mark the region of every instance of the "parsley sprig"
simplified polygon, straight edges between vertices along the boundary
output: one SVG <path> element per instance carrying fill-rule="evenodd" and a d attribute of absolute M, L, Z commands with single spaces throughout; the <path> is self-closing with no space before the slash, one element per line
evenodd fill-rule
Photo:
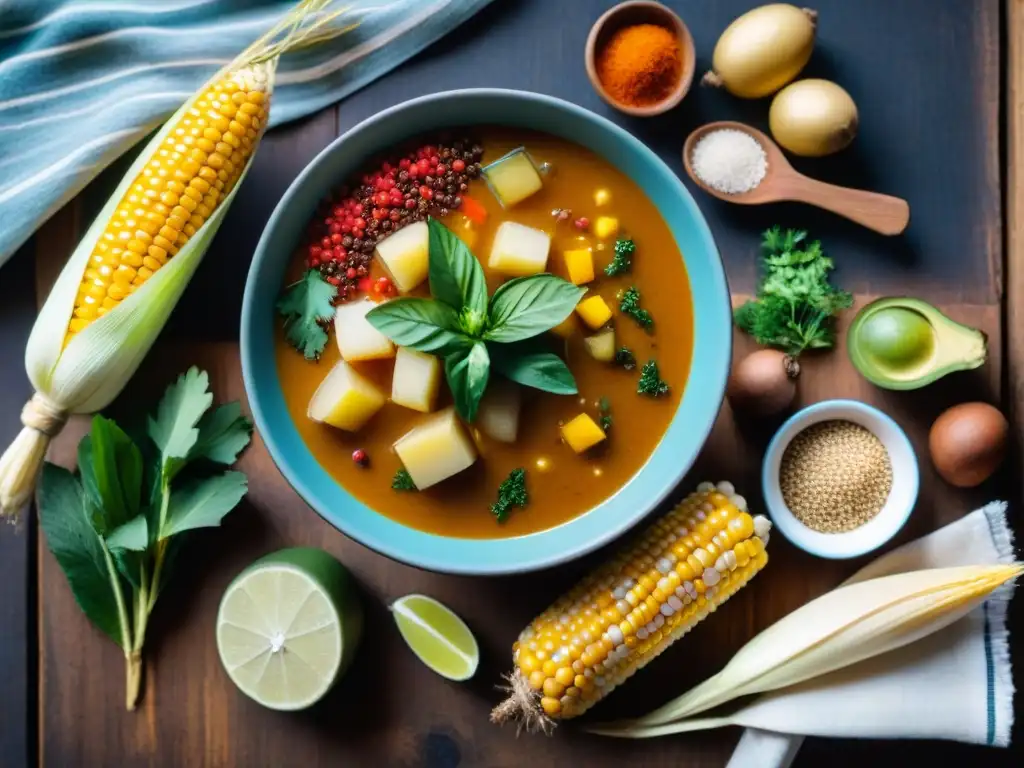
<path fill-rule="evenodd" d="M 641 327 L 648 331 L 652 329 L 654 322 L 652 315 L 646 310 L 640 307 L 640 301 L 641 297 L 639 291 L 634 285 L 622 293 L 620 297 L 620 304 L 619 308 L 622 313 L 629 316 Z"/>
<path fill-rule="evenodd" d="M 807 349 L 831 348 L 835 342 L 834 316 L 840 310 L 852 306 L 852 294 L 829 285 L 828 275 L 834 267 L 833 261 L 823 253 L 820 241 L 807 241 L 807 232 L 802 230 L 782 230 L 777 226 L 765 231 L 762 242 L 764 273 L 755 300 L 749 301 L 735 311 L 735 321 L 738 327 L 752 336 L 761 345 L 776 347 L 795 357 Z"/>
<path fill-rule="evenodd" d="M 491 505 L 491 511 L 499 523 L 504 522 L 513 508 L 518 507 L 525 507 L 528 502 L 528 495 L 525 484 L 525 470 L 520 467 L 511 472 L 507 478 L 500 485 L 498 491 L 498 499 L 496 503 Z"/>
<path fill-rule="evenodd" d="M 659 397 L 668 393 L 670 388 L 668 384 L 661 379 L 658 365 L 656 361 L 652 359 L 643 365 L 637 388 L 637 393 L 653 397 Z"/>
<path fill-rule="evenodd" d="M 604 271 L 607 276 L 612 277 L 631 271 L 632 265 L 632 257 L 636 249 L 635 242 L 631 239 L 619 239 L 615 242 L 613 261 L 606 266 Z"/>
<path fill-rule="evenodd" d="M 408 471 L 404 468 L 400 468 L 393 476 L 391 486 L 393 490 L 400 491 L 414 491 L 418 490 Z"/>

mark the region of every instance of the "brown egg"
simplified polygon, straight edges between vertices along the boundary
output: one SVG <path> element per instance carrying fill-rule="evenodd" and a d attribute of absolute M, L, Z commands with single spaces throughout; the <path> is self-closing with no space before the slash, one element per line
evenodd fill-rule
<path fill-rule="evenodd" d="M 983 402 L 972 402 L 951 407 L 940 415 L 932 425 L 929 436 L 929 449 L 934 466 L 941 476 L 952 485 L 963 488 L 974 487 L 988 479 L 996 470 L 1005 456 L 1009 433 L 1009 425 L 1003 414 L 993 406 Z"/>

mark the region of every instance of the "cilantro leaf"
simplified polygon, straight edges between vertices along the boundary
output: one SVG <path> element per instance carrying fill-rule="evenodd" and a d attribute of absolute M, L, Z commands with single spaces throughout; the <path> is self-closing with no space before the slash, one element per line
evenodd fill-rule
<path fill-rule="evenodd" d="M 611 405 L 608 397 L 601 397 L 598 402 L 599 420 L 599 425 L 604 432 L 608 432 L 611 428 L 613 424 L 613 419 L 611 413 Z"/>
<path fill-rule="evenodd" d="M 806 349 L 831 348 L 835 343 L 834 315 L 840 310 L 852 306 L 853 296 L 830 285 L 828 277 L 834 266 L 833 261 L 824 255 L 819 241 L 806 242 L 807 233 L 799 230 L 782 230 L 777 226 L 764 233 L 762 245 L 764 252 L 763 262 L 765 273 L 758 288 L 757 298 L 744 304 L 735 311 L 734 318 L 738 327 L 752 336 L 760 344 L 779 348 L 795 357 Z"/>
<path fill-rule="evenodd" d="M 670 388 L 661 378 L 658 366 L 656 361 L 652 359 L 645 363 L 641 370 L 641 375 L 638 382 L 637 393 L 654 397 L 659 397 L 668 393 Z"/>
<path fill-rule="evenodd" d="M 197 440 L 189 453 L 188 460 L 206 459 L 215 463 L 226 465 L 234 464 L 238 456 L 250 442 L 253 429 L 252 422 L 241 413 L 241 404 L 236 401 L 220 406 L 204 414 L 197 424 L 198 434 Z"/>
<path fill-rule="evenodd" d="M 223 518 L 237 506 L 248 490 L 247 478 L 242 472 L 229 471 L 219 475 L 191 480 L 182 484 L 181 488 L 173 491 L 170 498 L 166 526 L 158 535 L 161 540 L 180 533 L 198 528 L 219 526 Z"/>
<path fill-rule="evenodd" d="M 635 252 L 635 242 L 631 239 L 618 239 L 615 244 L 614 249 L 614 254 L 612 262 L 605 267 L 605 274 L 610 277 L 615 276 L 631 271 L 632 265 L 632 256 Z"/>
<path fill-rule="evenodd" d="M 333 301 L 337 295 L 337 288 L 326 281 L 317 269 L 308 269 L 300 280 L 288 287 L 277 303 L 278 313 L 283 316 L 286 336 L 289 343 L 304 354 L 307 360 L 318 360 L 328 342 L 328 335 L 323 326 L 333 318 L 335 313 Z"/>
<path fill-rule="evenodd" d="M 640 291 L 635 287 L 631 287 L 621 294 L 619 308 L 621 312 L 633 318 L 636 323 L 646 330 L 650 331 L 653 326 L 654 322 L 653 318 L 649 312 L 640 307 Z"/>
<path fill-rule="evenodd" d="M 196 425 L 212 404 L 213 396 L 209 391 L 209 378 L 206 372 L 192 367 L 169 386 L 157 407 L 156 417 L 149 417 L 147 432 L 160 451 L 161 476 L 164 483 L 168 483 L 185 464 L 199 437 L 199 431 Z"/>
<path fill-rule="evenodd" d="M 516 468 L 509 475 L 500 485 L 498 491 L 498 499 L 496 503 L 491 505 L 491 512 L 496 518 L 497 522 L 501 523 L 505 521 L 512 508 L 519 507 L 525 507 L 528 502 L 528 495 L 525 484 L 525 468 Z"/>
<path fill-rule="evenodd" d="M 418 490 L 415 485 L 408 471 L 404 468 L 400 468 L 393 477 L 391 485 L 392 489 L 399 491 L 414 491 Z"/>

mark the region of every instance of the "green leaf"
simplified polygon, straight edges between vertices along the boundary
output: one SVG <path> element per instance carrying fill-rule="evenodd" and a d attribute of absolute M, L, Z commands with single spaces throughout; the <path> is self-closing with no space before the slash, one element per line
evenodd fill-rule
<path fill-rule="evenodd" d="M 116 423 L 99 415 L 93 417 L 91 432 L 79 444 L 79 467 L 87 500 L 91 508 L 94 525 L 98 533 L 107 534 L 136 516 L 140 510 L 143 476 L 143 465 L 141 451 Z"/>
<path fill-rule="evenodd" d="M 586 291 L 561 278 L 547 273 L 510 280 L 498 288 L 490 302 L 488 323 L 489 327 L 484 336 L 486 340 L 507 343 L 531 338 L 556 326 L 572 314 L 581 297 Z"/>
<path fill-rule="evenodd" d="M 330 322 L 335 313 L 334 300 L 337 295 L 337 287 L 327 282 L 317 269 L 308 269 L 300 280 L 288 287 L 277 303 L 277 311 L 284 319 L 285 336 L 288 342 L 297 349 L 309 360 L 318 360 L 327 344 L 328 334 L 322 325 Z"/>
<path fill-rule="evenodd" d="M 456 409 L 461 417 L 468 422 L 472 422 L 476 416 L 480 401 L 486 388 L 490 371 L 490 360 L 487 348 L 483 342 L 477 341 L 468 350 L 460 351 L 445 358 L 446 377 L 454 399 Z"/>
<path fill-rule="evenodd" d="M 241 404 L 236 401 L 220 406 L 202 416 L 197 425 L 199 434 L 196 442 L 189 453 L 189 460 L 205 459 L 219 464 L 232 465 L 250 442 L 253 429 L 252 422 L 241 413 Z"/>
<path fill-rule="evenodd" d="M 374 327 L 400 346 L 405 346 L 424 352 L 445 356 L 468 349 L 474 341 L 461 332 L 457 312 L 446 304 L 426 298 L 404 297 L 382 303 L 368 312 L 366 318 Z"/>
<path fill-rule="evenodd" d="M 199 528 L 219 526 L 222 520 L 239 502 L 247 491 L 247 478 L 242 472 L 230 471 L 213 477 L 191 480 L 172 492 L 165 529 L 159 532 L 159 539 L 165 539 L 185 531 Z"/>
<path fill-rule="evenodd" d="M 414 491 L 418 490 L 411 476 L 406 469 L 403 467 L 398 469 L 392 479 L 391 488 L 397 491 Z"/>
<path fill-rule="evenodd" d="M 450 307 L 459 313 L 466 309 L 477 312 L 476 317 L 482 317 L 487 309 L 487 291 L 486 282 L 481 265 L 463 241 L 437 219 L 432 218 L 428 220 L 429 236 L 429 283 L 432 296 Z M 480 328 L 467 327 L 466 331 L 472 335 L 478 333 Z"/>
<path fill-rule="evenodd" d="M 107 548 L 111 550 L 127 550 L 138 552 L 146 550 L 149 544 L 147 518 L 143 515 L 139 515 L 120 526 L 106 537 Z"/>
<path fill-rule="evenodd" d="M 577 385 L 571 372 L 563 360 L 552 352 L 532 351 L 519 351 L 514 348 L 499 348 L 494 350 L 492 361 L 494 368 L 505 377 L 522 385 L 550 393 L 566 395 L 577 394 Z"/>
<path fill-rule="evenodd" d="M 498 491 L 498 499 L 490 508 L 498 523 L 504 523 L 513 507 L 525 507 L 528 503 L 528 494 L 525 483 L 526 472 L 522 467 L 513 470 L 509 475 L 500 485 Z"/>
<path fill-rule="evenodd" d="M 212 405 L 213 396 L 209 391 L 209 380 L 206 372 L 193 367 L 169 386 L 158 406 L 156 418 L 150 417 L 148 423 L 148 433 L 160 451 L 162 480 L 168 483 L 185 464 L 191 451 L 198 441 L 199 431 L 196 426 L 203 415 Z"/>
<path fill-rule="evenodd" d="M 652 359 L 645 363 L 641 370 L 641 375 L 638 382 L 637 393 L 657 398 L 668 393 L 670 389 L 669 385 L 661 379 L 658 365 L 656 361 Z"/>
<path fill-rule="evenodd" d="M 88 518 L 86 499 L 81 485 L 68 470 L 46 462 L 41 473 L 38 495 L 38 510 L 40 525 L 45 535 L 47 545 L 64 572 L 76 601 L 89 620 L 123 648 L 125 638 L 119 617 L 117 589 L 123 600 L 122 584 L 115 576 L 111 577 L 102 543 Z"/>

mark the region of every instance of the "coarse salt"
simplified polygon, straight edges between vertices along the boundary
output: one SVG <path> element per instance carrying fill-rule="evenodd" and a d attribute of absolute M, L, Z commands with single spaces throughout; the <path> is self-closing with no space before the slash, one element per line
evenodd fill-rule
<path fill-rule="evenodd" d="M 761 144 L 747 133 L 734 129 L 718 129 L 708 133 L 697 142 L 692 151 L 691 164 L 695 173 L 700 180 L 717 191 L 728 194 L 744 193 L 753 189 L 764 179 L 767 169 L 767 157 Z"/>

